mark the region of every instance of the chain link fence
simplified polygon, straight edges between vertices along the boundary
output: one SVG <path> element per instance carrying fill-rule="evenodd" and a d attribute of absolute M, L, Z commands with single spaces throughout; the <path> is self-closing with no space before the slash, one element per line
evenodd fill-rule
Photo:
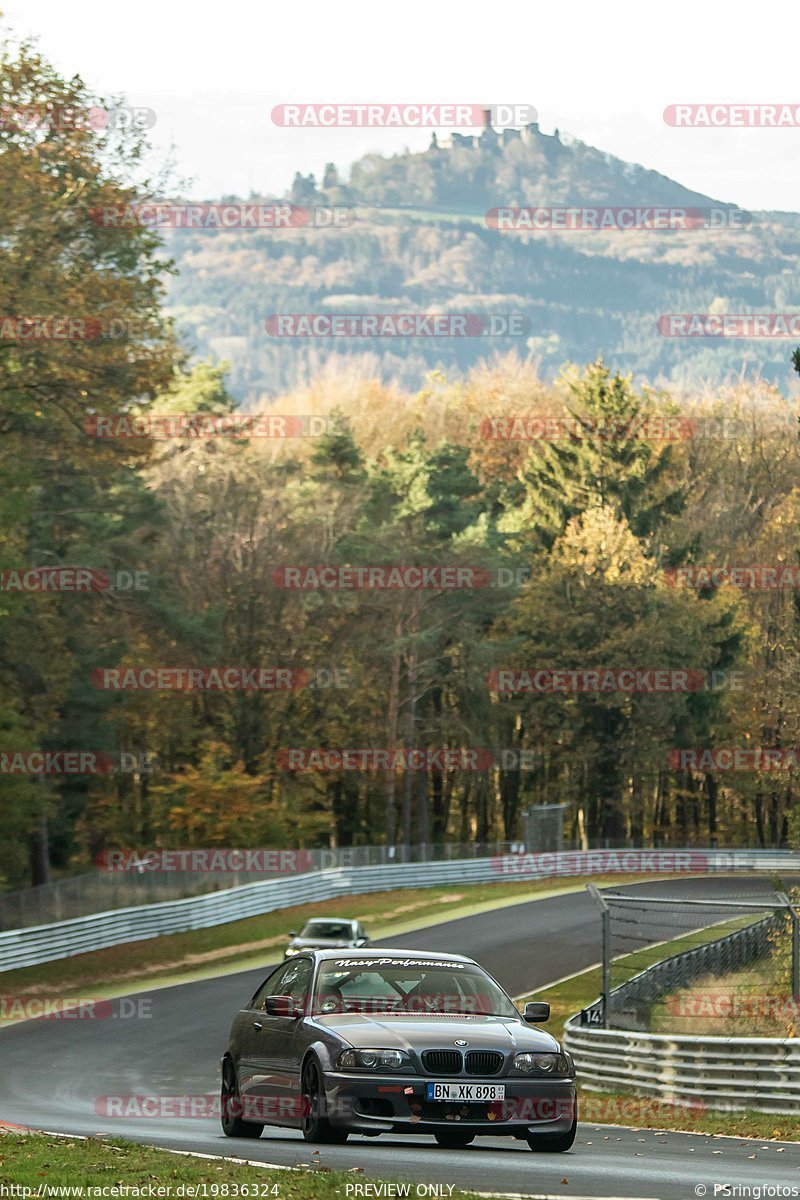
<path fill-rule="evenodd" d="M 703 900 L 620 894 L 588 886 L 601 910 L 602 952 L 602 996 L 581 1014 L 581 1023 L 625 1030 L 662 1032 L 657 1019 L 675 1017 L 678 1029 L 690 1029 L 693 1021 L 718 1033 L 725 1032 L 724 1017 L 765 1016 L 766 1000 L 791 1002 L 795 1008 L 800 1000 L 800 920 L 795 903 L 784 893 L 763 893 L 763 898 Z"/>

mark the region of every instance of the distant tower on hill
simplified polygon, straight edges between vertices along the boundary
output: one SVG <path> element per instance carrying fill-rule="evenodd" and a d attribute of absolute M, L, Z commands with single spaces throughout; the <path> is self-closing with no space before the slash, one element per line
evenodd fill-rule
<path fill-rule="evenodd" d="M 493 128 L 491 122 L 492 114 L 490 109 L 484 109 L 482 114 L 483 118 L 483 126 L 481 134 L 475 140 L 475 145 L 482 148 L 487 147 L 496 147 L 499 142 L 499 135 Z"/>

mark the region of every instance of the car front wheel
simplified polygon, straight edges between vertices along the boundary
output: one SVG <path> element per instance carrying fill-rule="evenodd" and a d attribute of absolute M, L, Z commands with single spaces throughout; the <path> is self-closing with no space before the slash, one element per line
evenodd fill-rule
<path fill-rule="evenodd" d="M 314 1060 L 308 1062 L 304 1068 L 302 1078 L 302 1132 L 305 1140 L 314 1143 L 341 1144 L 347 1141 L 348 1133 L 333 1126 L 324 1114 L 324 1091 L 320 1071 Z"/>
<path fill-rule="evenodd" d="M 560 1134 L 529 1134 L 526 1139 L 531 1150 L 537 1152 L 565 1152 L 571 1148 L 575 1140 L 577 1128 L 577 1115 L 568 1131 Z"/>
<path fill-rule="evenodd" d="M 238 1085 L 234 1066 L 230 1059 L 226 1059 L 223 1065 L 221 1097 L 221 1123 L 224 1134 L 228 1137 L 257 1138 L 261 1136 L 264 1126 L 260 1123 L 246 1121 L 241 1118 L 243 1107 Z"/>

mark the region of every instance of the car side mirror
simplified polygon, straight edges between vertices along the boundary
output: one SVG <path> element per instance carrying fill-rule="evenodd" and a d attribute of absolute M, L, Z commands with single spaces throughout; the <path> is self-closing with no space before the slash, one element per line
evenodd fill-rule
<path fill-rule="evenodd" d="M 530 1002 L 525 1005 L 523 1013 L 523 1019 L 528 1022 L 535 1023 L 542 1023 L 547 1022 L 550 1018 L 550 1007 L 549 1003 L 543 1002 Z"/>
<path fill-rule="evenodd" d="M 267 1014 L 276 1016 L 293 1018 L 297 1015 L 296 1010 L 295 1001 L 291 996 L 277 995 L 265 997 L 264 1005 L 264 1009 Z"/>
<path fill-rule="evenodd" d="M 290 937 L 295 938 L 293 937 L 298 937 L 300 935 L 295 931 L 290 931 L 288 935 Z"/>
<path fill-rule="evenodd" d="M 367 944 L 368 940 L 368 939 L 364 937 L 357 939 L 356 945 L 359 946 L 363 946 Z"/>

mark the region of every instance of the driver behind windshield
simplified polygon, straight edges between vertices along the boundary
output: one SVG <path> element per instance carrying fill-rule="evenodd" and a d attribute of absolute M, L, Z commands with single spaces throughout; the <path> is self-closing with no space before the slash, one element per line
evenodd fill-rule
<path fill-rule="evenodd" d="M 370 1012 L 423 1013 L 495 1015 L 508 1018 L 518 1016 L 517 1011 L 497 985 L 477 968 L 473 967 L 456 971 L 440 968 L 388 966 L 360 968 L 341 966 L 334 960 L 321 963 L 312 1010 L 323 1014 L 339 1012 Z"/>

